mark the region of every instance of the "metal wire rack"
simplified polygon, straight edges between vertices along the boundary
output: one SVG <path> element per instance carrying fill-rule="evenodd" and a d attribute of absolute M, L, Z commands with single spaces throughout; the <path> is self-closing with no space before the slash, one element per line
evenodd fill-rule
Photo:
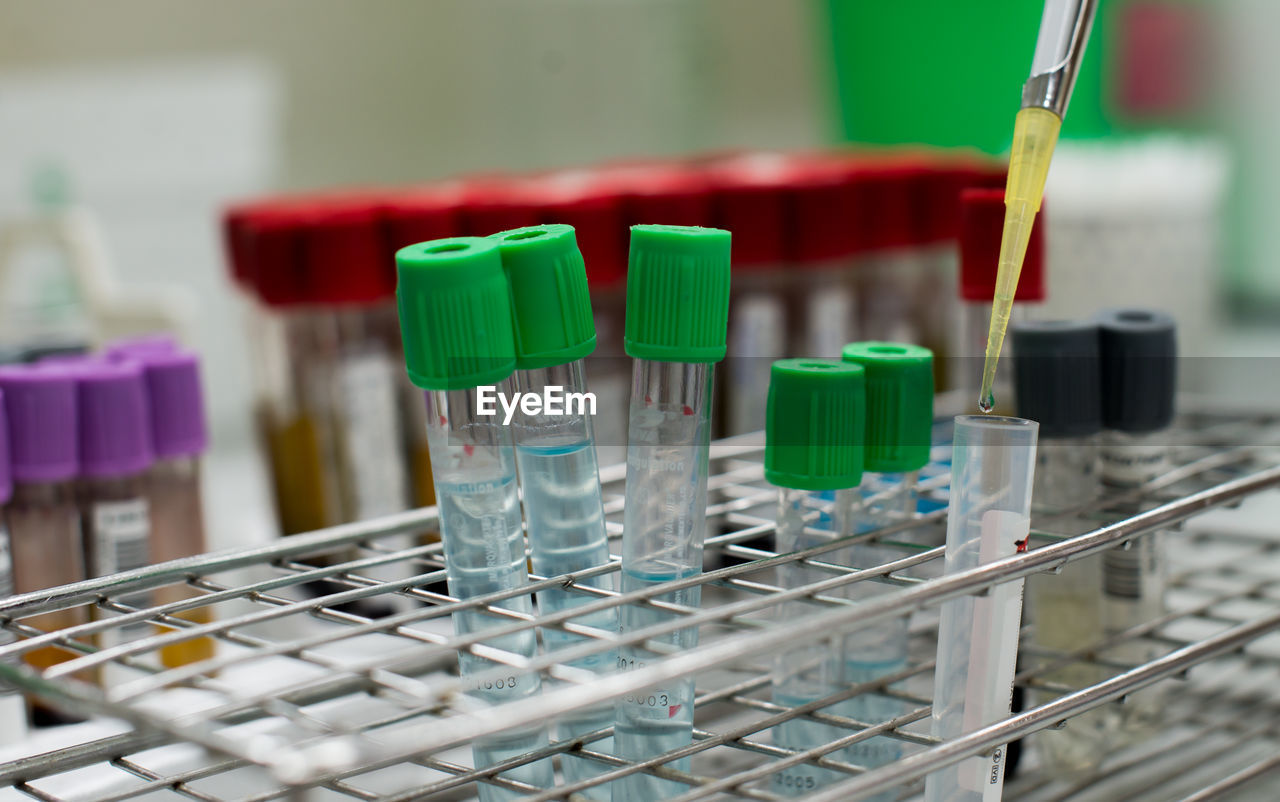
<path fill-rule="evenodd" d="M 470 798 L 483 783 L 537 800 L 572 799 L 635 771 L 654 774 L 688 786 L 679 799 L 780 799 L 770 780 L 783 768 L 807 762 L 847 778 L 805 799 L 910 798 L 937 767 L 1032 735 L 1156 683 L 1178 687 L 1166 700 L 1164 729 L 1150 740 L 1110 753 L 1099 769 L 1068 779 L 1048 775 L 1029 757 L 1005 786 L 1009 799 L 1214 799 L 1267 787 L 1259 799 L 1275 799 L 1280 780 L 1280 529 L 1274 525 L 1280 504 L 1280 416 L 1187 403 L 1172 439 L 1176 459 L 1170 472 L 1133 491 L 1113 492 L 1069 517 L 1089 532 L 1069 537 L 1038 520 L 1030 551 L 958 574 L 940 575 L 950 435 L 946 422 L 938 425 L 935 463 L 921 473 L 916 514 L 872 532 L 792 554 L 771 552 L 775 491 L 763 481 L 759 438 L 734 438 L 713 446 L 705 574 L 624 595 L 580 584 L 585 578 L 619 570 L 617 562 L 571 576 L 537 577 L 521 593 L 552 587 L 572 588 L 592 598 L 588 605 L 557 614 L 522 615 L 498 606 L 511 592 L 462 601 L 447 596 L 434 508 L 282 539 L 268 546 L 196 557 L 0 601 L 0 623 L 18 638 L 0 649 L 0 676 L 43 704 L 114 720 L 111 731 L 80 743 L 0 762 L 0 783 L 16 795 L 44 800 L 125 800 L 157 793 L 210 802 L 304 797 L 389 800 Z M 1166 530 L 1173 571 L 1166 615 L 1066 655 L 1022 648 L 1019 687 L 1053 691 L 1054 699 L 947 742 L 929 735 L 936 610 L 941 602 L 1062 566 Z M 561 741 L 497 765 L 475 769 L 465 746 L 474 739 L 549 720 L 689 675 L 697 678 L 695 737 L 689 746 L 635 764 L 596 748 L 609 730 Z M 770 701 L 771 655 L 904 615 L 911 615 L 911 656 L 903 670 L 806 705 L 790 708 Z M 597 675 L 573 666 L 574 660 L 692 626 L 700 628 L 700 645 L 627 672 Z M 599 762 L 603 773 L 592 779 L 540 790 L 497 775 L 517 764 L 570 753 Z M 666 621 L 624 637 L 574 623 L 580 615 L 625 604 L 663 609 Z M 529 659 L 494 646 L 496 634 L 552 628 L 583 636 L 579 646 Z M 772 728 L 797 716 L 842 727 L 843 737 L 799 753 L 772 744 Z M 516 673 L 541 673 L 543 692 L 518 703 L 484 707 L 466 690 Z M 825 552 L 871 538 L 895 551 L 893 561 L 863 570 L 822 562 Z M 870 770 L 837 758 L 845 746 L 879 736 L 899 742 L 902 758 Z M 894 700 L 897 713 L 882 720 L 860 721 L 820 710 L 848 698 L 872 693 Z M 452 612 L 477 606 L 506 621 L 501 630 L 458 636 L 449 622 Z M 610 537 L 620 537 L 624 471 L 620 465 L 602 471 Z M 1055 686 L 1047 672 L 1073 662 L 1097 667 L 1106 679 L 1080 688 Z M 1131 666 L 1108 655 L 1117 644 L 1137 637 L 1159 645 L 1155 659 Z M 796 588 L 776 585 L 777 566 L 801 560 L 820 570 L 822 578 Z M 703 605 L 696 610 L 656 600 L 657 594 L 701 584 Z M 75 608 L 91 612 L 86 623 L 45 632 L 42 615 Z M 465 649 L 495 665 L 483 675 L 459 678 L 456 655 Z M 832 592 L 859 582 L 876 582 L 881 592 L 854 603 Z M 162 652 L 201 643 L 196 661 L 165 668 Z M 782 604 L 803 598 L 822 612 L 780 622 Z M 22 657 L 51 647 L 69 658 L 38 671 Z M 184 589 L 178 601 L 155 602 L 165 587 Z M 390 615 L 370 616 L 370 602 L 388 602 Z M 671 764 L 692 756 L 687 772 Z"/>

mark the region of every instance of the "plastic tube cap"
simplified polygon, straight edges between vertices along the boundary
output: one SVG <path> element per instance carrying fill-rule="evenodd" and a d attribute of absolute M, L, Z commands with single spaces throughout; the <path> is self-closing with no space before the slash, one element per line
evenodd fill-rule
<path fill-rule="evenodd" d="M 112 362 L 100 359 L 87 358 L 77 362 L 68 361 L 48 365 L 43 369 L 64 373 L 72 378 L 76 384 L 79 433 L 80 474 L 88 477 L 103 478 L 127 476 L 145 471 L 155 461 L 151 438 L 149 407 L 142 366 L 135 361 Z"/>
<path fill-rule="evenodd" d="M 668 362 L 710 363 L 719 361 L 725 356 L 730 285 L 730 232 L 721 229 L 662 225 L 632 226 L 627 287 L 624 346 L 627 354 L 634 358 Z"/>
<path fill-rule="evenodd" d="M 1144 309 L 1117 309 L 1104 311 L 1098 316 L 1102 365 L 1103 421 L 1107 429 L 1135 433 L 1153 432 L 1166 428 L 1173 420 L 1176 379 L 1176 323 L 1172 317 L 1160 311 Z"/>
<path fill-rule="evenodd" d="M 494 384 L 509 376 L 515 368 L 515 344 L 512 325 L 510 295 L 497 242 L 485 238 L 460 237 L 435 240 L 402 248 L 395 256 L 399 277 L 397 297 L 407 373 L 415 385 L 428 390 L 454 390 Z"/>
<path fill-rule="evenodd" d="M 788 359 L 772 363 L 768 398 L 764 468 L 766 479 L 776 486 L 806 490 L 829 490 L 855 487 L 861 482 L 864 456 L 865 373 L 861 366 L 834 360 Z"/>
<path fill-rule="evenodd" d="M 863 367 L 866 373 L 866 451 L 864 467 L 867 471 L 886 473 L 918 470 L 928 463 L 932 434 L 934 383 L 933 376 L 933 354 L 928 348 L 910 344 L 870 341 L 848 344 L 842 351 L 843 360 Z"/>
<path fill-rule="evenodd" d="M 516 368 L 533 369 L 573 362 L 590 354 L 596 346 L 596 336 L 583 257 L 578 248 L 573 227 L 561 223 L 520 228 L 490 236 L 498 244 L 510 291 L 516 351 Z"/>
<path fill-rule="evenodd" d="M 960 297 L 967 301 L 983 301 L 990 303 L 995 293 L 1005 212 L 1003 189 L 968 189 L 961 192 L 960 273 Z M 1015 295 L 1015 302 L 1036 302 L 1045 300 L 1045 258 L 1044 232 L 1046 225 L 1042 206 L 1042 211 L 1031 232 Z"/>
<path fill-rule="evenodd" d="M 12 475 L 10 461 L 10 455 L 8 431 L 8 422 L 5 407 L 3 391 L 0 391 L 0 505 L 7 503 L 12 494 Z"/>
<path fill-rule="evenodd" d="M 13 480 L 26 483 L 58 482 L 74 478 L 79 469 L 77 399 L 75 381 L 64 372 L 55 372 L 44 366 L 8 366 L 0 368 L 0 390 L 4 392 L 8 424 L 10 469 Z"/>
<path fill-rule="evenodd" d="M 161 459 L 201 455 L 208 445 L 208 438 L 198 357 L 193 353 L 172 347 L 167 350 L 139 348 L 117 352 L 112 358 L 135 361 L 142 367 L 151 416 L 151 431 L 154 454 Z"/>
<path fill-rule="evenodd" d="M 1088 321 L 1030 321 L 1014 323 L 1010 326 L 1018 416 L 1039 421 L 1042 435 L 1050 437 L 1075 437 L 1093 434 L 1102 429 L 1102 399 L 1098 325 Z"/>

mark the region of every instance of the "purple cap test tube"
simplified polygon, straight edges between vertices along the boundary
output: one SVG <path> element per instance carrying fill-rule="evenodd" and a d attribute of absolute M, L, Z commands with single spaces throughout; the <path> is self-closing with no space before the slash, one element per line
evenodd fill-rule
<path fill-rule="evenodd" d="M 168 349 L 159 348 L 152 344 L 114 353 L 113 358 L 136 362 L 142 366 L 150 407 L 152 440 L 155 456 L 161 459 L 195 456 L 205 451 L 208 440 L 198 358 L 194 353 L 179 349 L 171 343 Z"/>
<path fill-rule="evenodd" d="M 60 362 L 41 367 L 49 372 L 67 375 L 74 379 L 77 389 L 79 431 L 80 475 L 91 478 L 122 477 L 142 472 L 154 462 L 149 419 L 149 408 L 142 367 L 138 362 L 122 361 L 114 362 L 91 358 L 76 362 Z"/>
<path fill-rule="evenodd" d="M 12 495 L 12 479 L 10 463 L 8 429 L 8 424 L 3 393 L 0 390 L 0 505 L 6 504 Z"/>
<path fill-rule="evenodd" d="M 41 483 L 66 481 L 75 477 L 78 470 L 78 437 L 77 397 L 75 381 L 68 373 L 32 366 L 0 366 L 0 391 L 4 392 L 8 423 L 11 480 L 21 483 Z"/>

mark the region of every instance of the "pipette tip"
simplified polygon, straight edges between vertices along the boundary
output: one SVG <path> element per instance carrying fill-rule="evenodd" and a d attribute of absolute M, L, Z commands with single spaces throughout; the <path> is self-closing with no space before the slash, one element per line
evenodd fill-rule
<path fill-rule="evenodd" d="M 980 397 L 978 401 L 978 407 L 981 412 L 986 413 L 992 412 L 995 406 L 994 394 L 992 392 L 988 392 L 985 396 Z"/>

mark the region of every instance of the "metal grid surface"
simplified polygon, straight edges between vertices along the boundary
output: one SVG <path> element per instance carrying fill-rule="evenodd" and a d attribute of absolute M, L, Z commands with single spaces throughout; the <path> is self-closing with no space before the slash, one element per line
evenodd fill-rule
<path fill-rule="evenodd" d="M 0 650 L 0 676 L 59 708 L 117 719 L 108 735 L 0 763 L 0 781 L 16 799 L 124 800 L 156 793 L 210 802 L 296 797 L 393 800 L 471 798 L 482 781 L 545 800 L 572 798 L 585 784 L 534 790 L 495 776 L 515 763 L 569 752 L 592 758 L 608 769 L 594 784 L 641 770 L 688 784 L 682 799 L 779 799 L 769 781 L 783 767 L 807 761 L 849 776 L 805 799 L 856 800 L 888 789 L 901 798 L 918 792 L 928 771 L 1064 722 L 1155 682 L 1170 686 L 1164 728 L 1154 739 L 1110 754 L 1099 770 L 1065 781 L 1040 771 L 1032 755 L 1006 784 L 1007 799 L 1211 799 L 1280 785 L 1280 528 L 1234 524 L 1233 507 L 1280 503 L 1275 417 L 1207 408 L 1181 416 L 1170 472 L 1136 491 L 1112 492 L 1072 518 L 1090 532 L 1069 538 L 1056 534 L 1052 522 L 1037 522 L 1030 551 L 962 573 L 941 576 L 948 426 L 940 423 L 935 458 L 919 482 L 922 503 L 912 519 L 799 553 L 770 552 L 776 491 L 763 482 L 759 442 L 741 437 L 714 445 L 708 521 L 706 573 L 625 596 L 572 583 L 619 567 L 617 562 L 573 576 L 535 578 L 522 592 L 569 586 L 593 597 L 592 605 L 553 615 L 525 616 L 494 606 L 511 593 L 460 602 L 446 595 L 440 544 L 423 535 L 435 529 L 434 508 L 282 539 L 266 547 L 208 555 L 0 601 L 0 623 L 20 638 Z M 1048 654 L 1023 645 L 1018 685 L 1061 694 L 1057 699 L 945 743 L 930 736 L 929 709 L 938 604 L 1041 572 L 1165 530 L 1172 567 L 1167 615 L 1071 654 Z M 695 736 L 690 746 L 638 764 L 592 749 L 607 730 L 484 769 L 473 769 L 467 744 L 477 737 L 544 721 L 676 678 L 697 677 Z M 770 702 L 770 664 L 774 653 L 910 613 L 911 657 L 903 671 L 795 709 Z M 571 622 L 586 612 L 626 604 L 650 604 L 668 612 L 668 620 L 626 637 L 635 643 L 696 624 L 701 645 L 628 672 L 596 676 L 568 664 L 577 657 L 615 649 L 626 639 Z M 455 636 L 449 614 L 476 605 L 508 620 L 504 632 L 557 627 L 587 637 L 581 646 L 529 659 L 486 645 L 495 633 Z M 542 694 L 504 707 L 483 707 L 466 694 L 469 683 L 535 670 L 544 678 Z M 773 746 L 771 728 L 798 715 L 845 728 L 844 738 L 802 753 Z M 861 571 L 822 562 L 824 553 L 869 538 L 893 548 L 895 561 Z M 836 759 L 842 747 L 879 735 L 901 742 L 902 759 L 871 770 Z M 862 722 L 815 710 L 873 691 L 899 702 L 892 719 Z M 217 641 L 217 656 L 177 668 L 161 668 L 158 650 L 203 638 Z M 1099 667 L 1108 679 L 1081 689 L 1054 686 L 1043 675 L 1073 661 Z M 623 469 L 602 471 L 612 548 L 621 534 Z M 1107 655 L 1118 642 L 1139 637 L 1160 645 L 1160 657 L 1140 665 L 1123 665 Z M 775 585 L 778 565 L 805 559 L 824 579 L 786 590 Z M 78 607 L 89 608 L 94 621 L 44 633 L 35 615 Z M 16 657 L 51 645 L 78 655 L 38 673 Z M 651 600 L 681 584 L 703 586 L 701 609 L 683 608 Z M 184 584 L 189 600 L 134 607 L 139 591 Z M 480 677 L 457 677 L 457 652 L 466 649 L 499 665 Z M 823 611 L 777 626 L 779 606 L 801 598 Z M 831 593 L 854 582 L 876 582 L 881 592 L 855 604 Z M 369 603 L 395 599 L 392 615 L 369 617 Z M 96 672 L 112 678 L 105 688 L 80 679 Z M 663 765 L 692 755 L 689 773 Z M 212 612 L 210 623 L 197 623 L 196 607 Z"/>

